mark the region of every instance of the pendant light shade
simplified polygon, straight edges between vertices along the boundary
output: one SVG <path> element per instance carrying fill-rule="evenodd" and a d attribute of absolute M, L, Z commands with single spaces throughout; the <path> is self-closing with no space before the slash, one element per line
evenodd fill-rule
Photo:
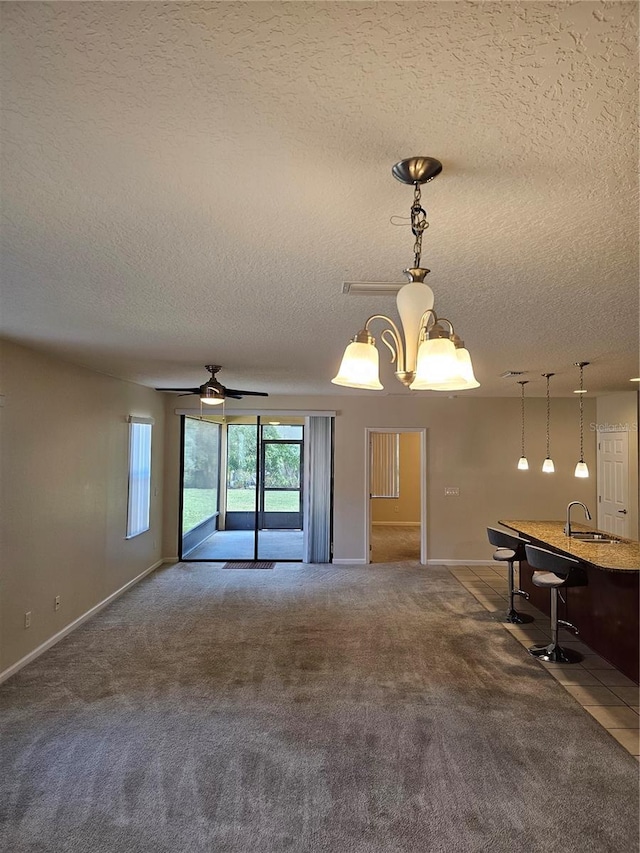
<path fill-rule="evenodd" d="M 589 472 L 587 464 L 583 461 L 579 461 L 576 466 L 574 474 L 575 478 L 589 478 Z"/>
<path fill-rule="evenodd" d="M 378 351 L 375 346 L 375 340 L 366 332 L 361 332 L 346 348 L 338 373 L 331 381 L 335 384 L 348 387 L 370 390 L 379 390 L 383 388 L 379 378 L 379 358 Z"/>
<path fill-rule="evenodd" d="M 580 458 L 575 468 L 574 475 L 577 478 L 589 478 L 589 470 L 587 465 L 584 461 L 584 451 L 583 444 L 584 432 L 583 401 L 585 392 L 583 380 L 583 369 L 590 363 L 586 362 L 575 363 L 580 371 L 579 406 L 580 424 Z"/>
<path fill-rule="evenodd" d="M 524 386 L 528 384 L 528 380 L 522 380 L 517 383 L 521 385 L 521 455 L 517 466 L 518 470 L 528 470 L 529 466 L 525 451 L 525 405 Z"/>
<path fill-rule="evenodd" d="M 555 468 L 554 463 L 550 455 L 550 377 L 554 375 L 553 373 L 542 374 L 546 379 L 546 456 L 542 466 L 542 472 L 547 473 L 555 473 Z"/>

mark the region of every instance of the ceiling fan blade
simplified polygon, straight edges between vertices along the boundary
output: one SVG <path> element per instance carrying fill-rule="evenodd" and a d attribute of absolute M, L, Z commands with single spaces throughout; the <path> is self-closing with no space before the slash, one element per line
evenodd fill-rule
<path fill-rule="evenodd" d="M 241 399 L 243 397 L 239 394 L 231 393 L 227 390 L 225 394 L 225 398 Z"/>
<path fill-rule="evenodd" d="M 268 396 L 268 393 L 265 392 L 249 391 L 237 389 L 228 389 L 227 387 L 226 392 L 227 396 Z"/>
<path fill-rule="evenodd" d="M 183 392 L 184 395 L 191 394 L 199 393 L 201 388 L 196 388 L 191 389 L 179 388 L 155 388 L 154 390 L 162 392 Z"/>

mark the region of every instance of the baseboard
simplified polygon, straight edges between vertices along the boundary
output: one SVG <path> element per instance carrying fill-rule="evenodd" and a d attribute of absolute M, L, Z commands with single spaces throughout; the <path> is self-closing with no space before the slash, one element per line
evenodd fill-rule
<path fill-rule="evenodd" d="M 428 565 L 462 566 L 496 566 L 495 561 L 491 560 L 463 560 L 441 559 L 428 559 Z"/>
<path fill-rule="evenodd" d="M 169 561 L 161 559 L 135 577 L 120 588 L 76 619 L 21 659 L 0 673 L 0 684 L 45 652 L 78 627 L 87 621 L 137 583 L 164 563 Z"/>
<path fill-rule="evenodd" d="M 396 527 L 399 526 L 416 527 L 420 527 L 421 523 L 419 521 L 415 522 L 397 522 L 394 521 L 390 522 L 372 522 L 372 526 L 392 526 Z"/>
<path fill-rule="evenodd" d="M 336 565 L 348 565 L 352 564 L 359 565 L 364 565 L 369 564 L 367 560 L 363 558 L 353 558 L 349 559 L 339 558 L 333 558 L 332 563 Z"/>

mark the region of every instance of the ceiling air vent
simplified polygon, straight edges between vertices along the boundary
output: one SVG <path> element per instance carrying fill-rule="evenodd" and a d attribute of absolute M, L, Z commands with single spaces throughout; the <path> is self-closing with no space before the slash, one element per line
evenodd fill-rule
<path fill-rule="evenodd" d="M 398 282 L 377 282 L 343 282 L 342 287 L 342 293 L 349 295 L 394 295 L 407 283 L 406 281 Z"/>
<path fill-rule="evenodd" d="M 523 371 L 506 371 L 501 374 L 500 373 L 500 378 L 507 378 L 515 376 L 520 376 L 525 374 L 527 372 Z"/>

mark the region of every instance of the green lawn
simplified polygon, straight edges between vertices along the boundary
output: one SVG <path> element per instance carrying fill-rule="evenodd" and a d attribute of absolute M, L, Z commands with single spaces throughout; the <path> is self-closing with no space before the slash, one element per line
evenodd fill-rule
<path fill-rule="evenodd" d="M 265 499 L 266 503 L 266 510 L 270 511 L 293 512 L 298 512 L 298 492 L 271 492 L 267 491 Z M 253 511 L 255 507 L 256 494 L 254 489 L 228 489 L 227 494 L 227 511 Z"/>
<path fill-rule="evenodd" d="M 184 489 L 183 498 L 184 502 L 183 509 L 183 533 L 185 533 L 210 516 L 217 510 L 217 489 Z"/>
<path fill-rule="evenodd" d="M 217 508 L 216 489 L 184 489 L 183 528 L 183 533 L 187 532 L 214 513 Z M 297 492 L 272 492 L 266 491 L 266 510 L 276 512 L 295 512 L 299 510 Z M 227 493 L 227 511 L 253 511 L 255 507 L 255 489 L 229 489 Z"/>

